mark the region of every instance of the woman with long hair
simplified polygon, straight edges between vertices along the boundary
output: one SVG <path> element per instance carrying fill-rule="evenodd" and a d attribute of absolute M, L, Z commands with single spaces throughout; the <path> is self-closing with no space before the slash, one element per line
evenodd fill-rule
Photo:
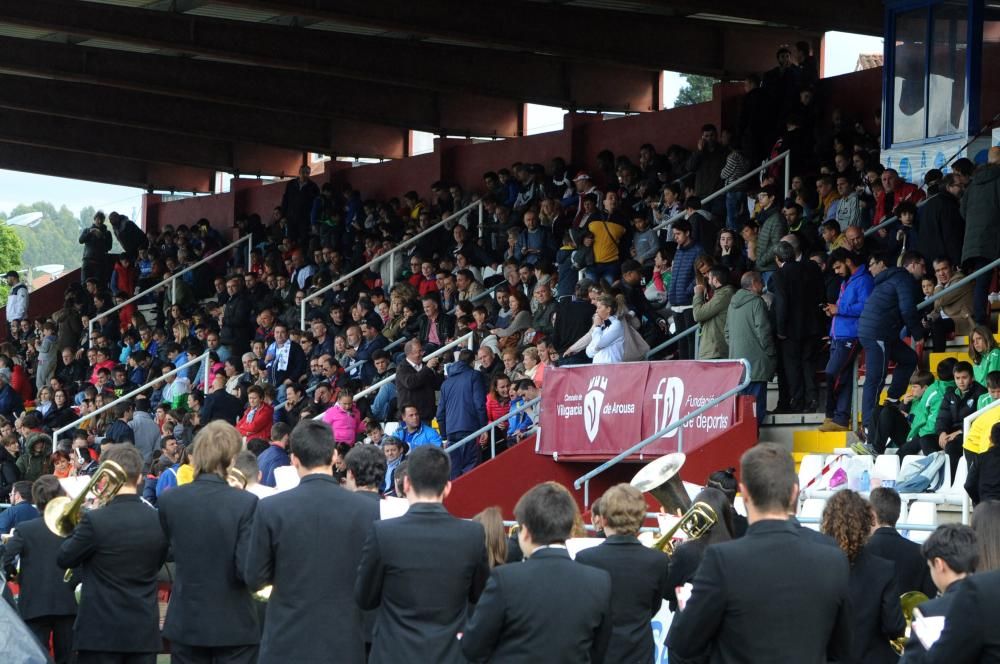
<path fill-rule="evenodd" d="M 676 589 L 692 580 L 704 556 L 705 551 L 709 545 L 732 540 L 734 536 L 732 515 L 733 511 L 729 500 L 721 490 L 709 487 L 704 489 L 695 497 L 693 502 L 703 502 L 709 505 L 717 516 L 717 522 L 700 538 L 684 542 L 677 547 L 670 559 L 668 579 L 667 599 L 673 612 L 678 608 L 676 593 Z"/>
<path fill-rule="evenodd" d="M 835 540 L 848 559 L 850 566 L 848 595 L 852 609 L 851 614 L 854 620 L 853 638 L 849 651 L 852 661 L 868 664 L 889 664 L 899 661 L 888 641 L 903 635 L 905 626 L 896 579 L 895 563 L 870 554 L 864 547 L 873 529 L 874 519 L 871 505 L 856 492 L 847 489 L 836 492 L 827 502 L 822 515 L 821 530 Z"/>
<path fill-rule="evenodd" d="M 593 327 L 591 331 L 591 339 L 586 348 L 587 356 L 591 358 L 593 364 L 617 363 L 622 361 L 624 353 L 624 330 L 619 316 L 626 310 L 623 296 L 602 295 L 597 300 L 596 311 L 593 318 Z"/>
<path fill-rule="evenodd" d="M 976 567 L 976 572 L 985 572 L 1000 569 L 1000 500 L 986 500 L 977 505 L 973 512 L 972 519 L 972 527 L 976 532 L 979 551 L 979 561 Z"/>
<path fill-rule="evenodd" d="M 987 375 L 991 372 L 1000 370 L 1000 349 L 990 329 L 983 325 L 977 325 L 969 335 L 969 355 L 973 365 L 974 379 L 985 387 Z"/>
<path fill-rule="evenodd" d="M 735 230 L 724 228 L 718 234 L 716 242 L 715 255 L 716 262 L 730 270 L 734 281 L 738 281 L 744 272 L 750 269 L 748 260 L 745 253 L 743 239 Z"/>
<path fill-rule="evenodd" d="M 485 541 L 489 565 L 491 569 L 506 562 L 508 548 L 507 536 L 503 523 L 503 518 L 500 508 L 494 506 L 485 509 L 474 516 L 473 520 L 482 524 L 485 532 Z"/>
<path fill-rule="evenodd" d="M 504 372 L 494 376 L 490 385 L 485 404 L 488 423 L 491 423 L 510 413 L 510 394 L 511 380 Z M 505 440 L 509 422 L 505 421 L 495 427 L 494 432 L 497 452 L 502 451 L 501 444 L 505 450 Z M 489 441 L 490 433 L 485 433 L 479 438 L 484 461 L 488 458 L 490 448 Z"/>
<path fill-rule="evenodd" d="M 70 399 L 65 389 L 60 388 L 52 392 L 52 406 L 45 414 L 43 420 L 43 426 L 50 431 L 54 430 L 71 422 L 77 419 L 77 414 L 73 411 Z"/>

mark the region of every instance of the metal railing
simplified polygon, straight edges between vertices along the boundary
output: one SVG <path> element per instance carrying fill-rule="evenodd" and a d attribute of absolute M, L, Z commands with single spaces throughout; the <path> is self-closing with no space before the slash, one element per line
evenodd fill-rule
<path fill-rule="evenodd" d="M 466 444 L 477 439 L 483 434 L 492 431 L 501 424 L 508 421 L 514 416 L 528 411 L 541 401 L 541 395 L 526 402 L 516 409 L 468 435 L 457 442 L 445 448 L 445 452 L 449 453 L 462 447 Z M 495 458 L 495 440 L 491 437 L 491 455 Z"/>
<path fill-rule="evenodd" d="M 743 183 L 755 177 L 759 177 L 759 174 L 770 166 L 780 161 L 785 160 L 784 187 L 782 198 L 789 192 L 791 178 L 789 156 L 791 151 L 785 151 L 777 156 L 754 167 L 747 173 L 731 183 L 726 185 L 702 199 L 702 204 L 707 203 L 728 192 Z M 685 212 L 679 212 L 653 228 L 654 231 L 659 231 L 685 216 Z"/>
<path fill-rule="evenodd" d="M 864 236 L 868 237 L 874 234 L 878 231 L 898 221 L 898 215 L 893 215 L 876 225 L 864 231 Z M 918 209 L 924 206 L 926 203 L 940 195 L 941 194 L 934 194 L 915 204 Z"/>
<path fill-rule="evenodd" d="M 437 230 L 450 221 L 451 219 L 478 206 L 480 210 L 480 220 L 482 216 L 482 200 L 478 200 L 448 215 L 441 220 L 415 235 L 411 238 L 393 247 L 389 252 L 379 255 L 372 260 L 346 274 L 303 298 L 301 305 L 300 323 L 301 329 L 305 329 L 306 312 L 308 302 L 314 300 L 328 291 L 357 276 L 376 267 L 385 261 L 389 261 L 390 269 L 390 287 L 393 280 L 395 271 L 394 267 L 396 254 L 431 233 Z"/>
<path fill-rule="evenodd" d="M 178 367 L 149 381 L 144 385 L 132 391 L 117 398 L 92 412 L 80 417 L 72 422 L 57 429 L 52 433 L 53 445 L 53 451 L 56 451 L 57 443 L 61 434 L 78 427 L 84 422 L 105 412 L 120 403 L 130 399 L 150 389 L 156 384 L 163 381 L 166 377 L 175 375 L 197 364 L 202 363 L 202 369 L 207 379 L 209 367 L 209 358 L 210 352 L 206 351 L 197 357 L 192 359 Z"/>
<path fill-rule="evenodd" d="M 938 525 L 926 524 L 919 524 L 897 523 L 895 527 L 897 531 L 905 531 L 909 530 L 914 531 L 919 531 L 932 532 L 938 528 Z M 821 523 L 821 517 L 808 517 L 796 516 L 796 519 L 803 524 L 817 524 Z"/>
<path fill-rule="evenodd" d="M 964 277 L 959 281 L 946 287 L 940 291 L 933 294 L 915 307 L 919 310 L 927 308 L 946 294 L 958 289 L 973 281 L 979 276 L 992 271 L 1000 266 L 1000 257 L 979 269 Z"/>
<path fill-rule="evenodd" d="M 471 303 L 476 302 L 495 293 L 496 290 L 501 286 L 508 283 L 505 279 L 490 287 L 466 300 Z M 449 311 L 449 315 L 453 315 L 457 311 L 458 305 L 457 305 Z"/>
<path fill-rule="evenodd" d="M 93 336 L 93 331 L 95 323 L 130 304 L 147 296 L 169 283 L 171 292 L 171 303 L 176 304 L 176 282 L 178 278 L 192 270 L 234 248 L 243 242 L 247 242 L 247 269 L 250 269 L 250 259 L 252 244 L 252 234 L 249 234 L 231 243 L 194 263 L 175 273 L 169 278 L 137 294 L 117 305 L 96 315 L 88 321 L 88 342 Z"/>
<path fill-rule="evenodd" d="M 627 449 L 608 461 L 578 478 L 574 482 L 574 488 L 578 490 L 583 486 L 584 494 L 584 506 L 589 505 L 589 484 L 590 480 L 662 438 L 672 431 L 677 430 L 677 452 L 683 452 L 683 428 L 685 424 L 726 400 L 737 395 L 750 385 L 751 369 L 749 362 L 743 358 L 739 360 L 725 360 L 738 362 L 743 365 L 743 378 L 739 384 L 711 400 L 704 405 L 656 432 L 649 437 Z"/>
<path fill-rule="evenodd" d="M 474 332 L 468 332 L 422 358 L 422 363 L 444 354 L 464 344 L 471 351 L 473 347 L 474 337 Z M 358 392 L 352 398 L 357 399 L 366 396 L 376 391 L 389 382 L 395 380 L 395 373 Z M 322 418 L 323 412 L 312 418 L 318 420 Z"/>
<path fill-rule="evenodd" d="M 694 346 L 695 359 L 697 358 L 700 344 L 700 324 L 696 324 L 680 333 L 676 334 L 658 345 L 652 348 L 646 353 L 645 357 L 648 361 L 657 354 L 668 347 L 693 334 L 695 335 Z"/>

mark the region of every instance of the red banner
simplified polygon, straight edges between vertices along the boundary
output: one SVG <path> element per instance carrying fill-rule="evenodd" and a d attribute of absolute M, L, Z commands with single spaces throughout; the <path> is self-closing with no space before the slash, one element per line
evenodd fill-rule
<path fill-rule="evenodd" d="M 547 369 L 542 394 L 540 453 L 564 456 L 605 456 L 617 454 L 700 408 L 718 396 L 738 385 L 743 375 L 743 364 L 735 361 L 666 361 L 662 362 L 592 365 Z M 715 406 L 646 447 L 642 454 L 658 455 L 678 451 L 678 439 L 682 437 L 683 452 L 693 451 L 732 425 L 735 415 L 735 398 L 730 398 Z"/>

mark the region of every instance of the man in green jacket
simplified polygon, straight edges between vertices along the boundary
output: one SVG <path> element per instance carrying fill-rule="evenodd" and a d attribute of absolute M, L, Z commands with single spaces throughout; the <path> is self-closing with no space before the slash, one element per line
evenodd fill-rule
<path fill-rule="evenodd" d="M 755 397 L 758 429 L 766 414 L 767 383 L 774 374 L 777 362 L 777 351 L 767 306 L 761 295 L 764 285 L 759 272 L 752 271 L 744 274 L 740 284 L 741 288 L 732 296 L 727 313 L 725 335 L 729 348 L 729 359 L 746 359 L 750 365 L 750 383 L 743 394 Z"/>
<path fill-rule="evenodd" d="M 695 284 L 692 304 L 694 320 L 701 326 L 698 359 L 704 360 L 729 358 L 729 350 L 725 335 L 726 322 L 729 304 L 737 290 L 730 284 L 730 273 L 727 267 L 719 265 L 710 269 L 708 276 L 708 284 L 713 292 L 711 299 L 707 299 L 706 286 L 702 284 Z"/>

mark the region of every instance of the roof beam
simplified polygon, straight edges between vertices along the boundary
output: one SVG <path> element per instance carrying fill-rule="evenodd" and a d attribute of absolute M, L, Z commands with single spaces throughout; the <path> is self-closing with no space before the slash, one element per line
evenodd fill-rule
<path fill-rule="evenodd" d="M 287 71 L 223 62 L 120 51 L 0 36 L 0 69 L 17 73 L 46 76 L 66 81 L 98 84 L 187 98 L 325 118 L 341 117 L 446 134 L 511 137 L 517 135 L 518 104 L 458 93 L 442 93 L 305 72 Z"/>
<path fill-rule="evenodd" d="M 272 112 L 208 102 L 200 102 L 126 90 L 0 74 L 0 107 L 144 129 L 149 129 L 209 139 L 221 139 L 236 142 L 246 141 L 279 147 L 324 153 L 396 158 L 404 156 L 406 132 L 400 129 L 348 120 L 336 122 L 302 115 Z"/>
<path fill-rule="evenodd" d="M 103 123 L 0 108 L 0 140 L 8 142 L 141 161 L 185 165 L 217 171 L 255 173 L 278 176 L 293 173 L 302 162 L 303 152 L 278 148 L 269 148 L 213 139 L 184 137 L 166 132 L 118 126 Z"/>
<path fill-rule="evenodd" d="M 0 167 L 12 170 L 147 189 L 201 192 L 213 191 L 214 171 L 180 166 L 167 166 L 134 160 L 104 157 L 54 149 L 0 142 Z"/>
<path fill-rule="evenodd" d="M 416 42 L 398 39 L 368 37 L 266 24 L 233 21 L 70 0 L 34 0 L 30 3 L 7 3 L 0 21 L 71 34 L 109 39 L 185 53 L 210 56 L 283 69 L 318 72 L 364 80 L 386 81 L 419 88 L 473 93 L 571 108 L 590 108 L 588 100 L 571 98 L 566 83 L 579 71 L 587 73 L 602 72 L 611 82 L 626 69 L 595 64 L 577 65 L 545 55 Z M 702 73 L 722 72 L 721 32 L 709 22 L 692 21 L 690 29 L 673 26 L 670 40 L 657 33 L 653 51 L 634 47 L 635 40 L 608 39 L 604 34 L 599 41 L 626 42 L 622 56 L 631 66 L 653 72 L 672 67 Z M 607 110 L 648 110 L 629 108 L 609 97 Z M 635 91 L 621 90 L 631 100 Z M 572 31 L 566 25 L 555 32 Z M 587 56 L 588 64 L 599 59 Z"/>
<path fill-rule="evenodd" d="M 658 9 L 667 9 L 684 16 L 703 13 L 719 16 L 740 18 L 781 24 L 817 32 L 836 31 L 882 36 L 884 28 L 883 24 L 882 3 L 865 0 L 843 0 L 828 3 L 820 2 L 805 3 L 796 1 L 776 3 L 772 0 L 714 0 L 709 4 L 699 0 L 638 0 L 643 4 Z"/>

